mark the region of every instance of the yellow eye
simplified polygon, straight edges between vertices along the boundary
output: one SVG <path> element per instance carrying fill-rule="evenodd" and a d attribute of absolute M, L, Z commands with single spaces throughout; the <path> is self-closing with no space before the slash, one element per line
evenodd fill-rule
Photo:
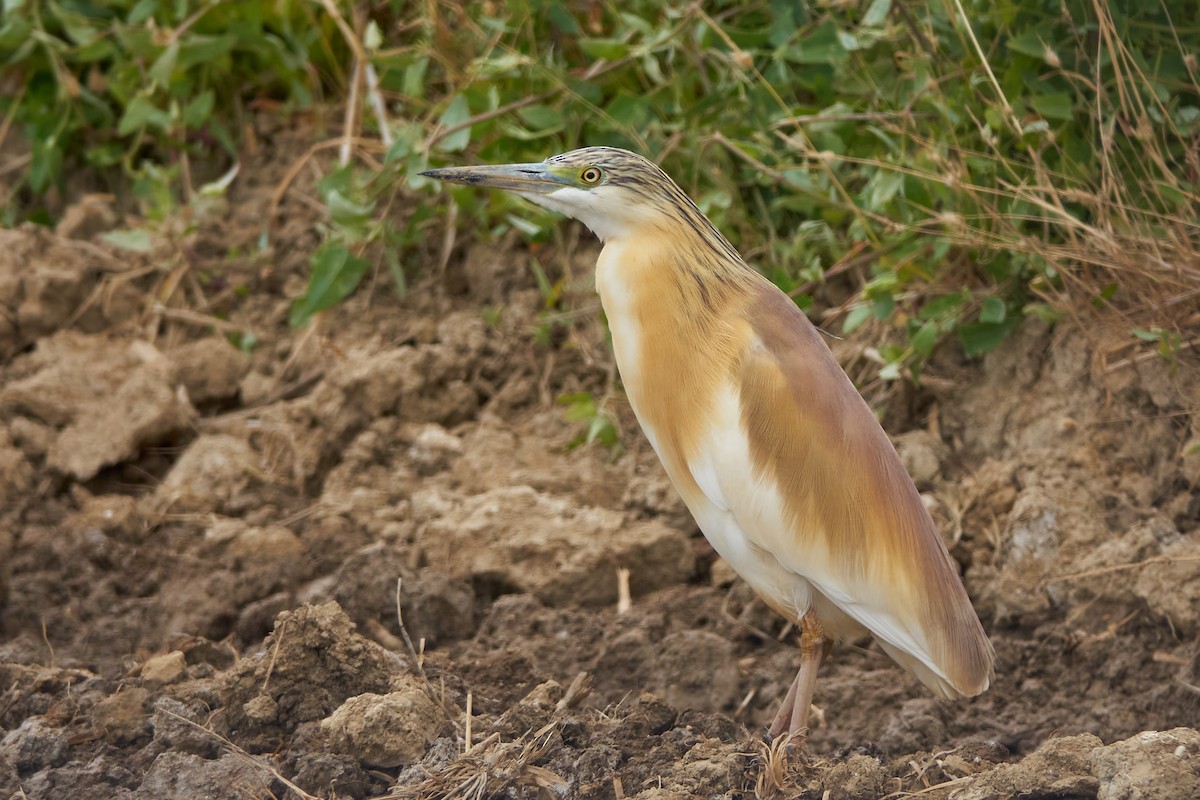
<path fill-rule="evenodd" d="M 602 171 L 597 167 L 591 166 L 586 168 L 581 172 L 580 177 L 583 182 L 587 184 L 596 184 L 602 179 Z"/>

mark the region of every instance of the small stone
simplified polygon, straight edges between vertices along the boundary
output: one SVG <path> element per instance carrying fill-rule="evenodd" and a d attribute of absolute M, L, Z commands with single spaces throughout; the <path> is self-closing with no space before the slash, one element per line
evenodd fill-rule
<path fill-rule="evenodd" d="M 255 722 L 268 723 L 276 720 L 278 712 L 278 706 L 276 702 L 270 695 L 261 694 L 252 698 L 243 705 L 243 710 L 247 718 Z"/>
<path fill-rule="evenodd" d="M 1017 498 L 1013 506 L 1003 540 L 1002 556 L 1004 564 L 1024 569 L 1031 564 L 1042 567 L 1050 566 L 1055 562 L 1062 539 L 1062 532 L 1059 520 L 1061 512 L 1056 503 L 1039 488 L 1033 487 L 1022 492 Z"/>
<path fill-rule="evenodd" d="M 246 559 L 258 559 L 270 561 L 299 556 L 303 553 L 304 547 L 297 535 L 290 530 L 280 526 L 268 526 L 266 527 L 247 527 L 240 531 L 230 544 L 229 550 L 232 555 Z"/>
<path fill-rule="evenodd" d="M 168 653 L 155 656 L 147 660 L 142 666 L 141 677 L 146 681 L 164 684 L 173 682 L 181 676 L 187 668 L 184 652 L 176 650 Z"/>
<path fill-rule="evenodd" d="M 134 742 L 149 733 L 149 719 L 143 708 L 150 694 L 148 690 L 140 687 L 131 687 L 98 702 L 92 713 L 93 724 L 99 734 L 112 744 L 126 744 Z"/>
<path fill-rule="evenodd" d="M 450 461 L 464 452 L 462 440 L 451 434 L 444 427 L 430 423 L 421 427 L 408 452 L 408 461 L 423 475 L 430 475 L 449 468 Z"/>
<path fill-rule="evenodd" d="M 421 758 L 441 727 L 444 715 L 416 682 L 412 681 L 401 689 L 383 695 L 367 693 L 351 697 L 321 723 L 321 727 L 329 736 L 333 750 L 353 757 L 365 764 L 385 768 L 410 765 Z"/>
<path fill-rule="evenodd" d="M 941 459 L 946 449 L 944 443 L 936 436 L 927 430 L 913 430 L 896 437 L 895 442 L 897 451 L 905 468 L 919 487 L 928 487 L 941 474 Z"/>
<path fill-rule="evenodd" d="M 180 380 L 186 388 L 191 402 L 195 404 L 226 400 L 237 396 L 242 378 L 249 366 L 249 359 L 221 337 L 211 337 L 185 344 L 169 354 L 178 366 Z"/>
<path fill-rule="evenodd" d="M 249 372 L 242 379 L 239 386 L 239 392 L 243 404 L 247 407 L 252 407 L 261 403 L 268 398 L 278 389 L 280 382 L 277 377 L 257 372 Z"/>
<path fill-rule="evenodd" d="M 260 474 L 259 457 L 245 439 L 225 434 L 203 434 L 190 444 L 167 474 L 156 492 L 161 501 L 177 511 L 219 511 L 248 487 L 254 477 Z"/>

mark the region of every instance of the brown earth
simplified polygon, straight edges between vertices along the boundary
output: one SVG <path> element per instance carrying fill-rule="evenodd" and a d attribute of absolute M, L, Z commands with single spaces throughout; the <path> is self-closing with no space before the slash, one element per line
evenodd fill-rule
<path fill-rule="evenodd" d="M 996 682 L 986 695 L 961 703 L 938 702 L 867 640 L 836 648 L 817 685 L 820 721 L 804 753 L 763 745 L 762 732 L 798 661 L 789 632 L 711 552 L 667 482 L 620 395 L 588 278 L 597 247 L 568 226 L 537 257 L 565 287 L 564 313 L 549 317 L 520 245 L 454 246 L 401 301 L 381 276 L 306 332 L 289 331 L 286 317 L 318 238 L 312 205 L 289 199 L 260 251 L 266 207 L 301 133 L 265 133 L 260 162 L 247 164 L 224 212 L 160 233 L 153 253 L 129 255 L 89 237 L 118 223 L 111 205 L 87 197 L 58 232 L 32 228 L 0 233 L 0 798 L 514 797 L 653 798 L 740 796 L 827 798 L 1180 798 L 1200 796 L 1200 420 L 1200 369 L 1186 350 L 1174 361 L 1114 345 L 1091 326 L 1026 322 L 1011 342 L 979 363 L 938 356 L 921 389 L 869 384 L 868 392 L 941 524 L 1000 657 Z M 608 398 L 626 448 L 566 447 L 579 433 L 553 398 L 577 390 Z M 863 345 L 833 342 L 852 373 L 871 374 Z M 253 330 L 259 342 L 247 356 L 228 343 L 226 329 Z M 629 570 L 630 608 L 618 609 L 618 569 Z"/>

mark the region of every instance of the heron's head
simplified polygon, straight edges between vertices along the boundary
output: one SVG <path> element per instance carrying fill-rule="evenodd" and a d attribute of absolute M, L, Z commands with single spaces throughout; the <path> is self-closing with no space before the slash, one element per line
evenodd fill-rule
<path fill-rule="evenodd" d="M 439 180 L 508 190 L 545 207 L 580 220 L 603 240 L 618 239 L 645 225 L 660 223 L 682 204 L 695 208 L 670 177 L 649 160 L 626 150 L 608 147 L 588 147 L 557 155 L 538 163 L 434 169 L 420 174 Z"/>

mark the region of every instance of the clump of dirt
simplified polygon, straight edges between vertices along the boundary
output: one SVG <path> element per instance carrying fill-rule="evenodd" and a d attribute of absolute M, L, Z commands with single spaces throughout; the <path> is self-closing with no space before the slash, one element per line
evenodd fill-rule
<path fill-rule="evenodd" d="M 39 341 L 34 351 L 10 364 L 7 384 L 0 392 L 0 410 L 9 418 L 24 417 L 18 428 L 27 432 L 41 428 L 46 448 L 26 452 L 42 459 L 51 471 L 85 482 L 96 476 L 101 469 L 133 458 L 149 445 L 157 444 L 191 426 L 196 414 L 185 392 L 178 391 L 179 377 L 174 364 L 151 345 L 141 340 L 114 341 L 106 336 L 63 331 Z"/>
<path fill-rule="evenodd" d="M 113 252 L 67 236 L 53 234 L 39 226 L 29 226 L 20 230 L 0 230 L 0 358 L 7 360 L 39 340 L 65 327 L 72 327 L 85 332 L 97 332 L 124 327 L 137 312 L 143 298 L 140 292 L 127 282 L 104 281 L 105 276 L 120 272 L 126 264 Z M 79 232 L 76 226 L 71 226 L 70 233 Z M 104 292 L 97 293 L 103 283 Z"/>
<path fill-rule="evenodd" d="M 545 307 L 518 242 L 468 245 L 399 300 L 383 285 L 365 288 L 306 331 L 290 331 L 286 315 L 316 238 L 311 207 L 285 201 L 263 254 L 260 214 L 303 134 L 284 128 L 264 132 L 263 163 L 245 165 L 225 216 L 201 221 L 183 242 L 170 288 L 152 261 L 89 238 L 115 224 L 104 198 L 86 198 L 58 231 L 0 231 L 0 797 L 140 798 L 558 796 L 584 798 L 738 796 L 865 799 L 912 791 L 931 798 L 1056 797 L 1182 797 L 1200 794 L 1200 664 L 1200 429 L 1196 356 L 1102 359 L 1115 345 L 1087 331 L 1026 321 L 1009 344 L 977 363 L 935 358 L 918 399 L 891 403 L 887 426 L 944 534 L 1000 657 L 991 691 L 964 703 L 938 702 L 867 640 L 836 649 L 818 681 L 814 730 L 803 752 L 761 742 L 762 732 L 793 677 L 798 657 L 786 624 L 764 607 L 704 542 L 612 385 L 612 363 L 589 289 L 564 280 L 575 321 L 538 341 L 530 334 Z M 568 446 L 578 435 L 553 398 L 583 391 L 611 399 L 625 451 Z M 548 270 L 587 275 L 596 253 L 568 243 L 538 255 Z M 252 329 L 258 345 L 242 353 L 225 334 Z"/>
<path fill-rule="evenodd" d="M 420 524 L 417 542 L 431 566 L 450 573 L 465 572 L 476 583 L 489 583 L 503 593 L 531 593 L 547 604 L 592 606 L 616 603 L 618 595 L 617 568 L 629 570 L 629 587 L 634 596 L 687 581 L 694 572 L 694 555 L 685 534 L 655 521 L 626 522 L 618 511 L 581 506 L 573 499 L 553 497 L 523 486 L 495 489 L 466 499 L 423 497 L 417 515 Z M 431 505 L 440 512 L 434 519 L 422 520 Z"/>

